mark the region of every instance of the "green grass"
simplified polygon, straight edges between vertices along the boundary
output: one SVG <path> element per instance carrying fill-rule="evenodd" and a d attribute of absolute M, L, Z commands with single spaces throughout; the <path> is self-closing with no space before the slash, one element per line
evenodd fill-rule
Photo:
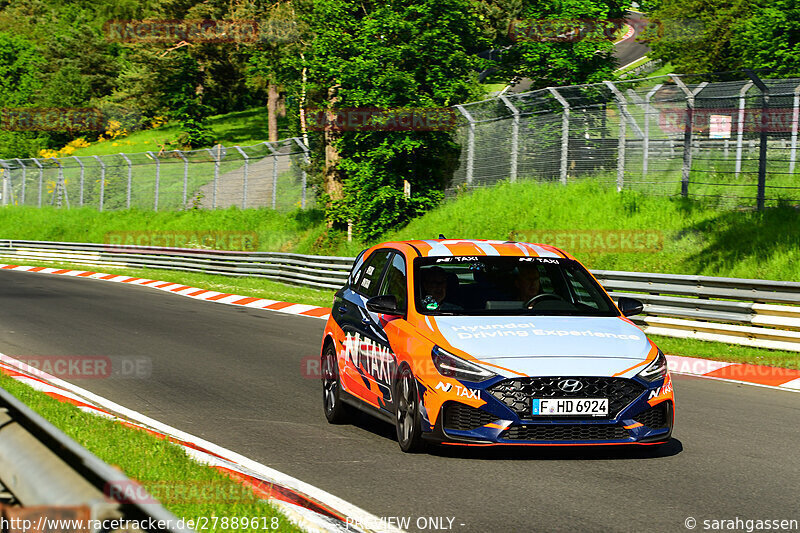
<path fill-rule="evenodd" d="M 663 249 L 654 253 L 577 253 L 577 257 L 589 268 L 634 271 L 768 279 L 794 281 L 800 278 L 800 211 L 791 207 L 776 207 L 762 212 L 721 210 L 711 201 L 651 196 L 631 191 L 616 192 L 616 188 L 588 180 L 566 186 L 530 182 L 504 183 L 464 195 L 411 222 L 405 228 L 387 233 L 384 240 L 400 240 L 416 238 L 434 238 L 441 233 L 451 238 L 507 239 L 513 231 L 538 230 L 649 230 L 663 232 Z M 340 244 L 337 252 L 353 251 L 360 246 Z"/>
<path fill-rule="evenodd" d="M 267 140 L 267 112 L 266 107 L 258 107 L 243 111 L 213 116 L 208 118 L 207 123 L 212 132 L 215 141 L 212 145 L 219 143 L 228 146 L 238 145 L 242 146 L 256 144 Z M 162 147 L 168 150 L 178 148 L 167 143 L 174 141 L 180 132 L 180 127 L 176 124 L 169 123 L 158 128 L 136 131 L 127 136 L 93 143 L 88 147 L 75 150 L 72 155 L 79 156 L 106 155 L 110 154 L 153 151 L 157 152 Z M 285 120 L 279 120 L 279 131 L 281 126 L 286 126 Z"/>
<path fill-rule="evenodd" d="M 323 214 L 317 210 L 296 211 L 286 214 L 269 209 L 251 209 L 243 210 L 236 208 L 209 210 L 163 211 L 155 212 L 135 209 L 103 212 L 90 208 L 73 209 L 39 208 L 22 206 L 0 209 L 0 237 L 7 239 L 106 243 L 109 233 L 150 231 L 165 232 L 191 232 L 214 231 L 240 232 L 245 234 L 256 233 L 259 251 L 291 251 L 297 242 L 322 225 Z"/>
<path fill-rule="evenodd" d="M 201 517 L 265 517 L 270 525 L 272 517 L 277 517 L 280 531 L 301 532 L 271 505 L 244 491 L 240 485 L 225 475 L 188 457 L 181 447 L 142 431 L 129 428 L 119 423 L 84 412 L 70 404 L 62 403 L 0 373 L 0 386 L 9 392 L 108 464 L 118 467 L 127 475 L 143 484 L 157 487 L 161 495 L 171 491 L 198 495 L 191 498 L 167 498 L 161 503 L 179 518 L 196 520 Z M 222 503 L 202 494 L 235 494 L 234 501 Z M 260 522 L 258 527 L 238 531 L 262 531 Z M 213 530 L 227 531 L 218 524 Z"/>
<path fill-rule="evenodd" d="M 795 369 L 800 369 L 800 353 L 787 351 L 772 350 L 715 342 L 651 335 L 647 336 L 654 342 L 667 354 L 702 358 L 723 361 L 754 364 Z"/>
<path fill-rule="evenodd" d="M 614 71 L 614 74 L 619 75 L 623 74 L 651 60 L 646 55 L 638 60 L 623 68 L 618 69 Z"/>
<path fill-rule="evenodd" d="M 96 271 L 104 273 L 151 279 L 181 284 L 219 292 L 297 303 L 327 307 L 331 307 L 335 290 L 322 290 L 286 284 L 263 278 L 226 276 L 200 273 L 152 269 L 130 269 L 99 265 L 92 265 L 64 262 L 46 262 L 27 260 L 15 261 L 11 258 L 2 257 L 0 263 L 8 264 L 22 264 L 28 266 L 43 266 L 88 271 Z"/>

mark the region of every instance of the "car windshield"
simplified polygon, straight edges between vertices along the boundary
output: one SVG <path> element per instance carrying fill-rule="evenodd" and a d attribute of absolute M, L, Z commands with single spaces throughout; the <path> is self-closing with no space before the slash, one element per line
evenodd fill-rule
<path fill-rule="evenodd" d="M 492 256 L 415 258 L 415 301 L 418 312 L 430 315 L 518 315 L 523 314 L 573 316 L 619 316 L 618 312 L 606 294 L 591 276 L 576 260 L 558 258 Z"/>

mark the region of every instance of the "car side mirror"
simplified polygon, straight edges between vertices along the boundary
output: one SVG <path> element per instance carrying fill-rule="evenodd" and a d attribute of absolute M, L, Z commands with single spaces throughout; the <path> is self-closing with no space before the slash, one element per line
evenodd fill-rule
<path fill-rule="evenodd" d="M 366 303 L 367 310 L 374 313 L 402 316 L 405 312 L 405 310 L 399 308 L 396 296 L 392 295 L 381 295 L 370 298 Z"/>
<path fill-rule="evenodd" d="M 640 301 L 636 299 L 632 298 L 624 297 L 620 297 L 617 304 L 619 309 L 624 316 L 628 317 L 632 316 L 637 315 L 643 312 L 644 304 Z"/>

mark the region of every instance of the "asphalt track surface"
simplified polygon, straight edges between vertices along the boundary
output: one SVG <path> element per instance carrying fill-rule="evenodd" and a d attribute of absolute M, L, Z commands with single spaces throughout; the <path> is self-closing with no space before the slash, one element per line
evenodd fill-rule
<path fill-rule="evenodd" d="M 632 37 L 616 44 L 614 48 L 614 56 L 617 60 L 619 67 L 623 67 L 645 56 L 651 51 L 649 47 L 637 40 L 646 26 L 648 22 L 646 15 L 635 12 L 628 12 L 626 21 L 633 26 L 635 33 Z"/>
<path fill-rule="evenodd" d="M 301 360 L 317 354 L 324 321 L 190 299 L 145 288 L 95 280 L 0 270 L 0 352 L 24 359 L 31 356 L 75 356 L 148 357 L 153 369 L 149 378 L 115 377 L 69 381 L 128 407 L 242 454 L 344 498 L 379 517 L 428 517 L 454 517 L 453 531 L 686 531 L 685 518 L 706 519 L 800 519 L 797 490 L 800 485 L 800 394 L 705 379 L 675 376 L 677 411 L 675 437 L 665 448 L 445 448 L 428 455 L 401 454 L 390 427 L 363 416 L 355 425 L 329 426 L 323 417 L 319 381 L 302 377 Z"/>

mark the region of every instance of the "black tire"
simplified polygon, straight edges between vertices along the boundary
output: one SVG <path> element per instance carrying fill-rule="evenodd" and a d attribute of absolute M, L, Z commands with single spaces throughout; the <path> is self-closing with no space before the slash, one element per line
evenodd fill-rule
<path fill-rule="evenodd" d="M 403 366 L 399 373 L 395 386 L 396 400 L 397 404 L 395 422 L 398 442 L 402 451 L 408 453 L 417 453 L 423 451 L 426 447 L 422 435 L 418 391 L 415 378 L 409 367 Z"/>
<path fill-rule="evenodd" d="M 326 346 L 322 353 L 320 366 L 322 375 L 323 395 L 323 408 L 325 416 L 328 422 L 332 424 L 342 424 L 350 421 L 350 412 L 349 408 L 340 398 L 341 385 L 338 372 L 338 367 L 336 353 L 333 343 Z"/>

